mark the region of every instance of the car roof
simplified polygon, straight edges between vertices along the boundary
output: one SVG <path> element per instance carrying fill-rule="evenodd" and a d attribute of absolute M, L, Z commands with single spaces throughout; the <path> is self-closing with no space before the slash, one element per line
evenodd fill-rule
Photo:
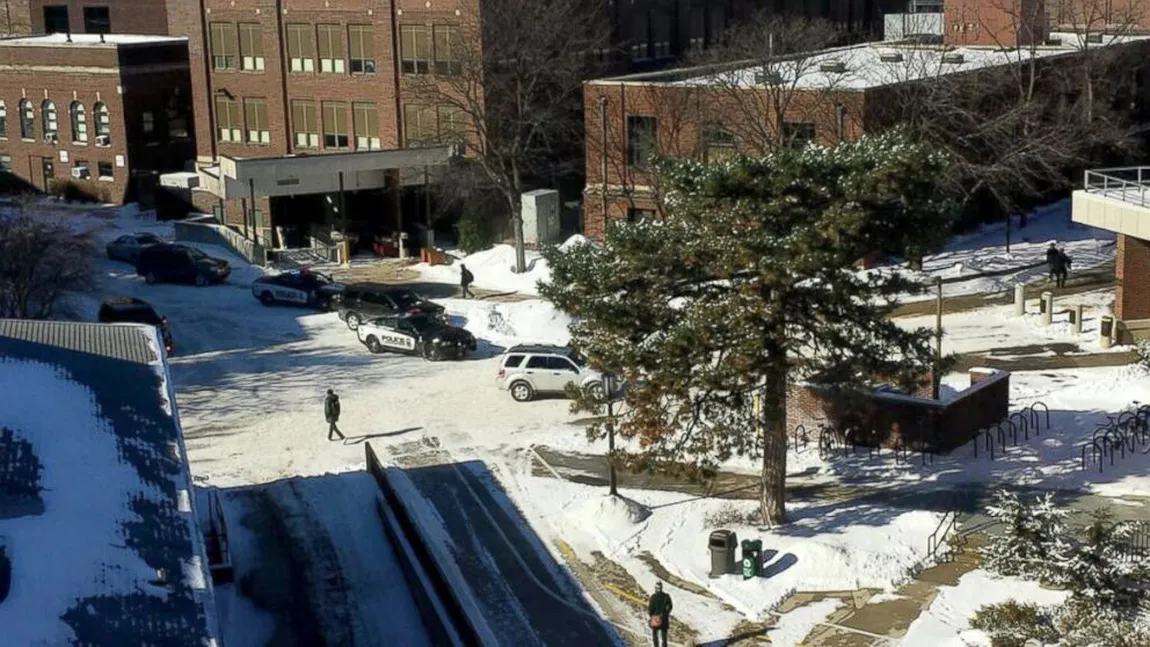
<path fill-rule="evenodd" d="M 130 306 L 135 307 L 139 307 L 143 306 L 152 307 L 149 303 L 140 299 L 133 297 L 110 297 L 112 298 L 105 299 L 102 305 L 110 307 L 125 307 Z"/>
<path fill-rule="evenodd" d="M 399 286 L 373 282 L 358 282 L 345 285 L 345 290 L 350 291 L 383 293 L 412 292 L 409 288 Z"/>
<path fill-rule="evenodd" d="M 530 354 L 550 354 L 566 356 L 570 356 L 573 352 L 570 347 L 556 345 L 536 344 L 522 344 L 512 346 L 505 351 L 505 354 L 517 353 Z"/>

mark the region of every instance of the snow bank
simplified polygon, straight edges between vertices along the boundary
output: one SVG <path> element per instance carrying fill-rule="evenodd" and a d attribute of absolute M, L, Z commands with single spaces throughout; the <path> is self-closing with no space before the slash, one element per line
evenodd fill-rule
<path fill-rule="evenodd" d="M 498 302 L 456 299 L 441 299 L 440 303 L 446 307 L 449 314 L 465 319 L 460 324 L 478 338 L 503 347 L 518 343 L 540 343 L 564 345 L 570 341 L 569 327 L 572 319 L 547 302 L 538 300 L 504 303 Z"/>
<path fill-rule="evenodd" d="M 1011 577 L 1001 577 L 980 569 L 966 574 L 959 581 L 957 585 L 940 587 L 938 595 L 929 608 L 912 623 L 900 644 L 905 647 L 918 647 L 922 645 L 931 645 L 939 647 L 958 647 L 989 646 L 991 642 L 985 632 L 969 629 L 969 621 L 981 606 L 1013 600 L 1041 605 L 1062 604 L 1068 596 L 1068 592 L 1043 589 L 1037 582 Z"/>
<path fill-rule="evenodd" d="M 774 629 L 769 631 L 770 644 L 774 647 L 798 647 L 804 639 L 818 624 L 823 622 L 836 610 L 843 605 L 842 601 L 836 598 L 827 598 L 796 609 L 780 617 Z"/>
<path fill-rule="evenodd" d="M 625 541 L 642 530 L 642 524 L 653 514 L 650 509 L 634 500 L 621 496 L 617 497 L 607 496 L 589 496 L 573 509 L 571 513 L 573 517 L 582 519 L 588 529 L 595 533 L 605 544 L 617 543 L 621 539 Z"/>
<path fill-rule="evenodd" d="M 425 280 L 442 283 L 458 284 L 460 279 L 460 265 L 465 264 L 475 277 L 474 287 L 501 292 L 512 292 L 531 295 L 537 294 L 537 284 L 550 281 L 550 269 L 539 252 L 528 250 L 526 254 L 526 271 L 521 274 L 515 273 L 516 255 L 514 245 L 500 244 L 489 249 L 458 258 L 450 265 L 429 265 L 423 262 L 415 266 Z M 560 249 L 567 250 L 590 242 L 582 235 L 574 235 L 559 245 Z"/>

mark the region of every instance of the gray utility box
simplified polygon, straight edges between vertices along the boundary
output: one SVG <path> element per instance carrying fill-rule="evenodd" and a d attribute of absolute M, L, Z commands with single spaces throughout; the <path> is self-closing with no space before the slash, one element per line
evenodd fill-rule
<path fill-rule="evenodd" d="M 523 193 L 521 197 L 521 215 L 523 223 L 525 245 L 545 245 L 558 243 L 560 235 L 560 203 L 558 191 L 542 189 Z"/>
<path fill-rule="evenodd" d="M 734 531 L 726 530 L 717 530 L 710 533 L 708 545 L 711 557 L 711 568 L 710 577 L 715 578 L 736 572 L 736 553 L 738 546 L 737 536 Z"/>

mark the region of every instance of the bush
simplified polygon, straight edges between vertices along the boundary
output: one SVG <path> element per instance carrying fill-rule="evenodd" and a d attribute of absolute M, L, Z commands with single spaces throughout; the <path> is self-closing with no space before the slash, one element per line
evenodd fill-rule
<path fill-rule="evenodd" d="M 1059 608 L 1055 618 L 1055 625 L 1061 639 L 1061 644 L 1077 647 L 1144 647 L 1150 644 L 1150 634 L 1145 627 L 1140 627 L 1129 617 L 1117 611 L 1102 609 L 1089 600 L 1072 598 Z"/>
<path fill-rule="evenodd" d="M 1050 493 L 1036 499 L 1033 504 L 1025 505 L 1013 494 L 1004 490 L 995 492 L 995 502 L 987 508 L 987 514 L 1004 526 L 1002 533 L 994 535 L 982 551 L 986 567 L 997 574 L 1032 578 L 1048 584 L 1059 585 L 1066 581 L 1065 565 L 1069 562 L 1072 552 L 1064 521 L 1067 511 L 1057 508 Z"/>
<path fill-rule="evenodd" d="M 1047 610 L 1034 604 L 1020 603 L 1012 600 L 1004 603 L 984 606 L 976 612 L 970 623 L 971 627 L 984 631 L 991 637 L 994 647 L 1025 647 L 1027 640 L 1036 639 L 1044 644 L 1057 641 L 1059 637 L 1053 619 Z"/>
<path fill-rule="evenodd" d="M 1137 363 L 1146 370 L 1150 371 L 1150 340 L 1144 340 L 1138 342 L 1136 345 Z"/>
<path fill-rule="evenodd" d="M 459 247 L 466 254 L 471 254 L 491 248 L 495 241 L 495 237 L 488 222 L 480 213 L 470 212 L 460 218 L 456 226 Z"/>
<path fill-rule="evenodd" d="M 757 505 L 749 508 L 741 507 L 731 503 L 725 503 L 719 509 L 707 514 L 704 518 L 705 526 L 711 528 L 718 528 L 726 526 L 756 526 L 761 524 L 762 519 L 760 509 Z"/>
<path fill-rule="evenodd" d="M 1146 581 L 1150 573 L 1144 560 L 1129 560 L 1124 558 L 1124 548 L 1131 540 L 1132 528 L 1126 524 L 1115 524 L 1111 512 L 1100 509 L 1093 512 L 1091 522 L 1085 529 L 1085 541 L 1075 547 L 1071 559 L 1065 566 L 1066 582 L 1077 598 L 1099 611 L 1128 609 L 1140 607 L 1147 598 Z"/>
<path fill-rule="evenodd" d="M 105 192 L 98 187 L 93 186 L 91 182 L 78 182 L 71 180 L 56 180 L 50 184 L 50 193 L 70 202 L 105 202 Z"/>

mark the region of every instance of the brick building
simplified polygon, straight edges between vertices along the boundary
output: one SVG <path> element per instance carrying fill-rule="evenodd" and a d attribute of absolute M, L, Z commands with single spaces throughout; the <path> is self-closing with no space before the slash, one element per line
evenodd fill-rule
<path fill-rule="evenodd" d="M 1049 39 L 1052 33 L 1088 33 L 1100 37 L 1104 35 L 1145 33 L 1150 31 L 1150 4 L 1144 0 L 946 0 L 944 7 L 944 30 L 946 42 L 957 45 L 972 45 L 1008 47 L 1041 45 Z"/>
<path fill-rule="evenodd" d="M 185 39 L 164 36 L 74 35 L 56 34 L 0 39 L 0 171 L 35 189 L 48 191 L 70 181 L 77 191 L 104 201 L 118 203 L 149 191 L 160 172 L 181 169 L 193 151 L 194 133 L 191 127 L 191 88 Z"/>

